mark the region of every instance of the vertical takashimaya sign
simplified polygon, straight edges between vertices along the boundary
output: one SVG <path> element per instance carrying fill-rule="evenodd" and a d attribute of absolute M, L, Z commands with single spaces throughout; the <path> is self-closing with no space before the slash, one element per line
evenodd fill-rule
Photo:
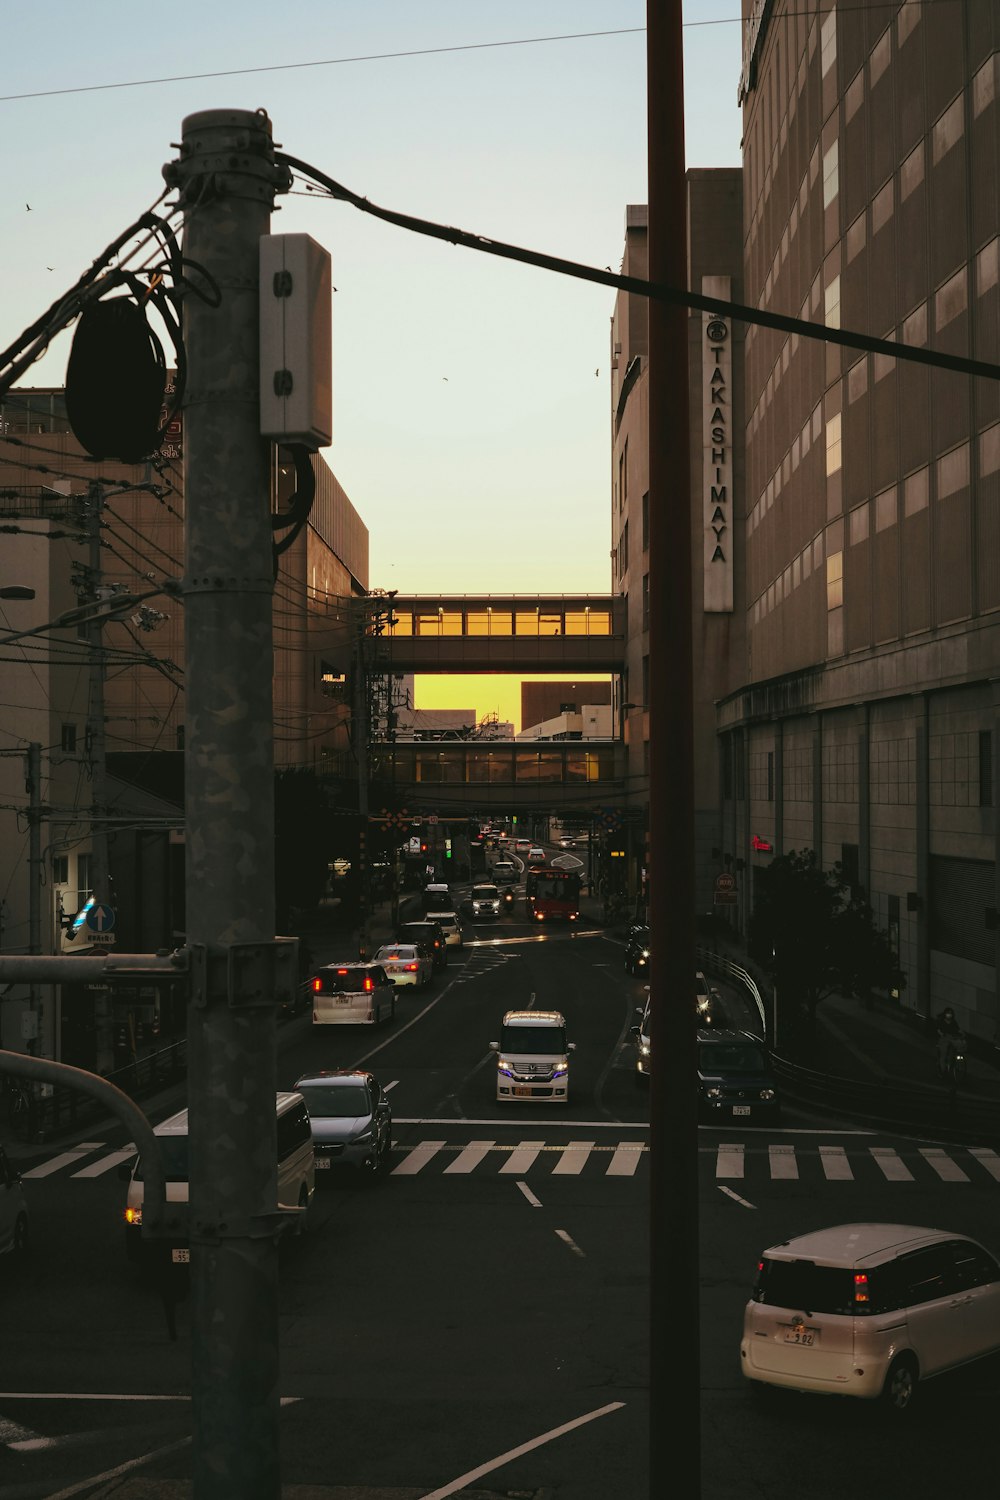
<path fill-rule="evenodd" d="M 704 612 L 731 612 L 733 608 L 733 427 L 731 321 L 717 314 L 704 313 L 702 355 L 703 415 L 703 538 Z M 704 296 L 726 301 L 731 299 L 729 276 L 707 276 L 702 278 L 702 292 Z"/>

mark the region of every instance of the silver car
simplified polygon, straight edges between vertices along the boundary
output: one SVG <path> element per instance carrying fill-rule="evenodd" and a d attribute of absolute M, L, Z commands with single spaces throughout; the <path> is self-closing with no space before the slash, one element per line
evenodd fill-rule
<path fill-rule="evenodd" d="M 310 1118 L 317 1172 L 327 1172 L 334 1167 L 349 1167 L 374 1174 L 386 1162 L 391 1146 L 391 1111 L 386 1093 L 374 1075 L 364 1069 L 335 1069 L 308 1073 L 299 1078 L 294 1087 L 304 1098 Z"/>

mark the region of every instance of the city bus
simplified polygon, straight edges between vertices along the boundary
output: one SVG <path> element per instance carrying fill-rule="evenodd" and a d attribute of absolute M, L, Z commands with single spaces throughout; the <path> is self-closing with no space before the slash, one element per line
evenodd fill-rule
<path fill-rule="evenodd" d="M 576 921 L 579 916 L 579 904 L 581 881 L 579 872 L 555 868 L 529 867 L 525 884 L 526 902 L 526 914 L 533 920 L 541 922 L 551 920 Z"/>

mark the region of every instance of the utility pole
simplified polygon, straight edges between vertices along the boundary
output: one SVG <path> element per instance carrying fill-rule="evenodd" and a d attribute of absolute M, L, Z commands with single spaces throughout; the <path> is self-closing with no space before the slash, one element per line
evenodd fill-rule
<path fill-rule="evenodd" d="M 650 298 L 648 305 L 649 334 L 650 654 L 650 843 L 653 862 L 649 914 L 655 960 L 650 973 L 651 1043 L 657 1063 L 651 1079 L 650 1106 L 650 1496 L 660 1496 L 673 1473 L 688 1473 L 683 1492 L 691 1500 L 700 1497 L 700 1364 L 697 1141 L 696 1038 L 694 908 L 694 830 L 692 548 L 688 374 L 688 312 L 681 306 Z M 647 0 L 648 224 L 648 273 L 650 282 L 688 288 L 682 0 Z M 670 1289 L 686 1288 L 681 1299 Z"/>
<path fill-rule="evenodd" d="M 280 1493 L 276 1138 L 275 995 L 284 957 L 295 962 L 294 944 L 281 957 L 275 940 L 272 615 L 273 567 L 267 443 L 259 435 L 259 240 L 268 233 L 275 189 L 288 187 L 288 173 L 275 165 L 270 121 L 264 111 L 212 110 L 184 119 L 180 157 L 163 169 L 184 210 L 184 254 L 222 295 L 217 307 L 188 290 L 184 299 L 184 340 L 188 362 L 184 456 L 186 547 L 184 580 L 186 689 L 186 935 L 192 975 L 189 1020 L 190 1216 L 192 1310 L 193 1500 L 278 1500 Z"/>
<path fill-rule="evenodd" d="M 42 748 L 40 742 L 29 742 L 26 760 L 26 788 L 29 799 L 28 815 L 29 835 L 28 878 L 29 941 L 28 950 L 31 955 L 41 955 L 41 910 L 42 864 L 41 829 L 42 816 L 41 785 Z M 26 1051 L 34 1055 L 40 1040 L 44 1054 L 46 1038 L 38 985 L 33 979 L 29 985 L 29 1007 L 31 1035 L 26 1038 Z"/>
<path fill-rule="evenodd" d="M 104 696 L 105 666 L 103 651 L 103 622 L 100 610 L 96 610 L 86 626 L 89 648 L 89 676 L 88 709 L 85 745 L 91 776 L 91 886 L 94 902 L 112 905 L 108 849 L 106 777 L 106 734 Z M 88 535 L 88 585 L 91 596 L 97 602 L 103 600 L 101 542 L 100 530 L 104 494 L 99 482 L 91 481 L 85 509 Z"/>
<path fill-rule="evenodd" d="M 359 828 L 358 840 L 359 957 L 368 959 L 368 866 L 367 843 L 369 814 L 368 795 L 369 723 L 369 685 L 365 649 L 368 627 L 367 601 L 360 601 L 356 639 L 356 669 L 354 674 L 353 739 L 357 767 Z"/>

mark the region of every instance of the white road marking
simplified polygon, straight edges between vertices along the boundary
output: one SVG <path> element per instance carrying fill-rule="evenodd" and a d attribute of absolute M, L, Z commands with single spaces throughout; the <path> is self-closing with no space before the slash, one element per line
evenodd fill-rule
<path fill-rule="evenodd" d="M 78 1145 L 37 1166 L 22 1172 L 22 1177 L 26 1179 L 33 1179 L 44 1178 L 65 1166 L 73 1164 L 81 1158 L 102 1147 L 104 1142 L 85 1142 Z"/>
<path fill-rule="evenodd" d="M 466 1145 L 455 1159 L 444 1168 L 444 1174 L 467 1174 L 474 1170 L 494 1147 L 495 1143 L 491 1141 L 474 1141 Z"/>
<path fill-rule="evenodd" d="M 590 1141 L 572 1141 L 564 1148 L 560 1157 L 553 1168 L 551 1175 L 579 1175 L 582 1171 L 585 1164 L 596 1142 Z"/>
<path fill-rule="evenodd" d="M 717 1151 L 716 1178 L 744 1179 L 744 1144 L 725 1144 L 719 1146 Z"/>
<path fill-rule="evenodd" d="M 620 1142 L 616 1148 L 607 1170 L 606 1176 L 626 1176 L 635 1175 L 644 1147 L 643 1143 L 628 1142 Z"/>
<path fill-rule="evenodd" d="M 507 1160 L 500 1167 L 500 1174 L 509 1174 L 520 1175 L 528 1171 L 533 1164 L 539 1152 L 544 1147 L 544 1142 L 536 1141 L 522 1141 L 511 1153 Z"/>
<path fill-rule="evenodd" d="M 541 1201 L 537 1198 L 524 1181 L 518 1181 L 517 1186 L 523 1194 L 532 1207 L 538 1208 L 542 1207 Z"/>
<path fill-rule="evenodd" d="M 623 1408 L 624 1402 L 612 1402 L 572 1420 L 492 1459 L 460 1476 L 444 1486 L 422 1496 L 419 1500 L 444 1500 L 466 1488 L 474 1481 L 521 1456 L 585 1424 Z"/>
<path fill-rule="evenodd" d="M 969 1182 L 968 1176 L 959 1166 L 942 1148 L 920 1148 L 921 1154 L 942 1181 L 956 1181 Z"/>
<path fill-rule="evenodd" d="M 989 1174 L 996 1180 L 1000 1181 L 1000 1156 L 990 1148 L 970 1147 L 970 1154 L 977 1159 Z"/>
<path fill-rule="evenodd" d="M 396 1087 L 399 1081 L 398 1078 L 382 1085 L 384 1092 L 387 1092 Z"/>
<path fill-rule="evenodd" d="M 798 1179 L 799 1175 L 794 1146 L 783 1144 L 775 1144 L 768 1147 L 770 1170 L 772 1179 Z"/>
<path fill-rule="evenodd" d="M 424 1141 L 415 1147 L 393 1171 L 393 1175 L 415 1175 L 424 1167 L 434 1154 L 445 1146 L 445 1141 Z"/>
<path fill-rule="evenodd" d="M 566 1230 L 556 1229 L 554 1233 L 578 1256 L 585 1259 L 585 1253 L 573 1240 Z"/>
<path fill-rule="evenodd" d="M 825 1176 L 829 1180 L 853 1180 L 853 1173 L 844 1148 L 837 1146 L 829 1146 L 819 1145 L 819 1152 Z"/>
<path fill-rule="evenodd" d="M 751 1209 L 755 1209 L 755 1205 L 742 1197 L 733 1190 L 724 1185 L 720 1185 L 719 1191 L 746 1208 Z"/>
<path fill-rule="evenodd" d="M 112 1152 L 83 1168 L 71 1174 L 75 1178 L 95 1178 L 110 1170 L 122 1162 L 130 1159 L 137 1154 L 137 1149 L 134 1143 L 130 1143 L 122 1149 Z"/>
<path fill-rule="evenodd" d="M 870 1153 L 887 1180 L 896 1181 L 913 1180 L 912 1174 L 892 1147 L 870 1147 Z"/>

